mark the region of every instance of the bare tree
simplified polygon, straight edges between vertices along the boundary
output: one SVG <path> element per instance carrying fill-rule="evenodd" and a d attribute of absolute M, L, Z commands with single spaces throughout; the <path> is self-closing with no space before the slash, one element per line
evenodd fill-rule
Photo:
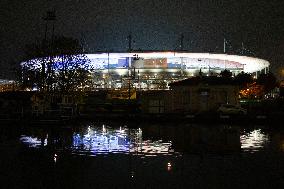
<path fill-rule="evenodd" d="M 56 37 L 51 41 L 44 41 L 39 44 L 32 44 L 27 47 L 26 60 L 22 66 L 23 74 L 23 84 L 27 84 L 27 86 L 36 85 L 41 90 L 55 90 L 63 92 L 67 92 L 79 90 L 85 87 L 89 81 L 88 76 L 91 68 L 90 61 L 86 55 L 84 54 L 83 49 L 78 40 L 61 36 L 60 37 Z"/>

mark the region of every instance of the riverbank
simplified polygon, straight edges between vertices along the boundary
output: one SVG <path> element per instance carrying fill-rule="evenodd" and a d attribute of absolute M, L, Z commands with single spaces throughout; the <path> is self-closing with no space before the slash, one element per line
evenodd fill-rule
<path fill-rule="evenodd" d="M 106 121 L 111 120 L 118 121 L 141 122 L 147 121 L 152 122 L 170 122 L 207 123 L 211 124 L 218 123 L 239 124 L 246 123 L 255 123 L 264 124 L 272 122 L 281 124 L 284 120 L 284 98 L 270 99 L 244 99 L 240 100 L 241 107 L 247 111 L 237 113 L 243 113 L 246 115 L 221 115 L 217 113 L 219 104 L 214 108 L 209 108 L 201 101 L 195 101 L 196 105 L 200 106 L 200 109 L 194 111 L 189 104 L 183 104 L 183 108 L 179 109 L 173 109 L 172 104 L 178 104 L 178 102 L 168 104 L 161 100 L 161 95 L 169 92 L 167 91 L 153 91 L 141 93 L 137 99 L 126 100 L 118 99 L 109 99 L 107 91 L 99 91 L 81 95 L 75 95 L 47 94 L 32 92 L 25 92 L 3 93 L 0 95 L 2 99 L 0 111 L 0 125 L 12 123 L 22 123 L 36 125 L 66 125 L 67 123 L 86 120 L 95 121 Z"/>
<path fill-rule="evenodd" d="M 222 123 L 227 124 L 259 124 L 278 123 L 276 125 L 281 126 L 284 121 L 284 112 L 276 112 L 268 114 L 258 114 L 236 115 L 222 115 L 215 113 L 191 114 L 153 114 L 131 113 L 101 113 L 80 115 L 75 117 L 61 117 L 59 116 L 55 118 L 41 118 L 39 117 L 35 119 L 31 118 L 5 119 L 0 119 L 0 125 L 12 124 L 10 123 L 16 124 L 33 125 L 40 126 L 42 125 L 47 126 L 51 126 L 66 125 L 71 123 L 76 124 L 76 122 L 89 121 L 113 121 L 142 122 L 146 122 L 173 123 L 183 123 L 181 122 L 190 123 L 195 123 L 218 124 Z"/>
<path fill-rule="evenodd" d="M 237 115 L 222 115 L 215 113 L 211 113 L 195 114 L 197 115 L 191 114 L 97 114 L 92 116 L 88 115 L 84 116 L 78 119 L 95 120 L 119 120 L 123 119 L 124 120 L 138 121 L 173 122 L 181 122 L 204 123 L 219 123 L 226 122 L 237 123 L 239 124 L 243 122 L 247 123 L 251 122 L 252 123 L 260 123 L 277 122 L 284 121 L 284 112 L 277 112 L 279 113 L 268 114 L 270 115 L 260 114 Z"/>

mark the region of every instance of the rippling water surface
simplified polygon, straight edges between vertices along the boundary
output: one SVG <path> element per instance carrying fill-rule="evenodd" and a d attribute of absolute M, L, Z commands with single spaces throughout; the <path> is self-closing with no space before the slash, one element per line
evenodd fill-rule
<path fill-rule="evenodd" d="M 284 185 L 284 132 L 280 127 L 275 128 L 268 126 L 210 125 L 184 124 L 169 123 L 165 124 L 145 123 L 97 123 L 83 123 L 65 126 L 3 126 L 0 131 L 1 165 L 1 175 L 5 188 L 78 188 L 182 188 L 271 188 Z"/>

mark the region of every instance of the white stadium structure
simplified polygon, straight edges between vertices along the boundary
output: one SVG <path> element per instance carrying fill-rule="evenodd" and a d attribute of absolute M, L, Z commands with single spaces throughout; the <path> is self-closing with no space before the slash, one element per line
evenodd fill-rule
<path fill-rule="evenodd" d="M 265 60 L 257 58 L 244 56 L 223 54 L 201 53 L 178 52 L 170 51 L 164 52 L 155 51 L 143 52 L 120 53 L 104 53 L 86 54 L 86 55 L 90 61 L 90 66 L 92 68 L 89 73 L 94 77 L 93 83 L 95 88 L 120 88 L 131 81 L 134 86 L 141 89 L 154 89 L 167 87 L 169 82 L 175 81 L 198 75 L 201 73 L 204 75 L 210 75 L 219 74 L 221 71 L 226 69 L 230 71 L 235 75 L 239 74 L 240 72 L 251 73 L 257 77 L 258 73 L 262 72 L 266 73 L 269 68 L 269 62 Z M 30 63 L 40 65 L 42 61 L 36 59 L 28 62 L 23 62 L 21 66 L 29 66 Z"/>

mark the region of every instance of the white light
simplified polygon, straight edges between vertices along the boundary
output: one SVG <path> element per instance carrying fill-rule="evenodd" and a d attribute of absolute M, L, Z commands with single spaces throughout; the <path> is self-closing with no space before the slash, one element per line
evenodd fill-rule
<path fill-rule="evenodd" d="M 131 178 L 134 178 L 135 173 L 133 172 L 135 171 L 131 171 Z"/>
<path fill-rule="evenodd" d="M 200 53 L 189 53 L 167 52 L 156 52 L 148 53 L 139 53 L 139 57 L 142 59 L 160 58 L 175 59 L 183 58 L 186 64 L 190 64 L 194 61 L 197 66 L 198 59 L 210 61 L 210 67 L 214 67 L 215 64 L 219 64 L 224 61 L 228 64 L 231 64 L 230 67 L 236 67 L 236 64 L 239 64 L 243 66 L 244 72 L 252 73 L 263 69 L 269 67 L 270 63 L 265 60 L 252 57 L 233 55 L 222 54 Z M 102 70 L 106 70 L 105 66 L 107 65 L 105 60 L 109 58 L 111 64 L 116 65 L 119 59 L 124 58 L 132 58 L 135 53 L 99 53 L 95 54 L 85 54 L 90 59 L 91 63 L 95 67 L 97 67 Z M 34 59 L 27 62 L 22 62 L 21 64 L 24 68 L 24 66 L 29 67 L 32 65 L 37 69 L 41 68 L 42 59 Z M 186 65 L 186 67 L 190 67 L 192 65 Z M 59 61 L 56 58 L 55 61 Z M 122 73 L 119 71 L 121 75 L 124 73 Z M 177 63 L 180 64 L 180 61 Z M 189 61 L 185 59 L 191 60 Z"/>
<path fill-rule="evenodd" d="M 57 161 L 57 154 L 54 154 L 54 159 L 53 157 L 55 164 Z"/>
<path fill-rule="evenodd" d="M 252 131 L 248 134 L 245 134 L 240 136 L 241 148 L 245 151 L 253 151 L 251 152 L 257 151 L 263 148 L 268 140 L 268 136 L 262 133 L 260 129 Z"/>
<path fill-rule="evenodd" d="M 172 167 L 171 163 L 169 161 L 167 164 L 167 170 L 170 171 L 171 171 Z"/>
<path fill-rule="evenodd" d="M 42 144 L 41 139 L 40 139 L 36 137 L 34 137 L 22 135 L 20 138 L 20 141 L 24 143 L 25 144 L 26 144 L 30 147 L 40 147 Z M 43 146 L 46 146 L 47 145 L 47 141 L 48 135 L 47 135 L 43 142 Z"/>
<path fill-rule="evenodd" d="M 127 75 L 128 69 L 123 69 L 119 68 L 115 70 L 118 75 L 122 76 L 123 75 Z"/>

